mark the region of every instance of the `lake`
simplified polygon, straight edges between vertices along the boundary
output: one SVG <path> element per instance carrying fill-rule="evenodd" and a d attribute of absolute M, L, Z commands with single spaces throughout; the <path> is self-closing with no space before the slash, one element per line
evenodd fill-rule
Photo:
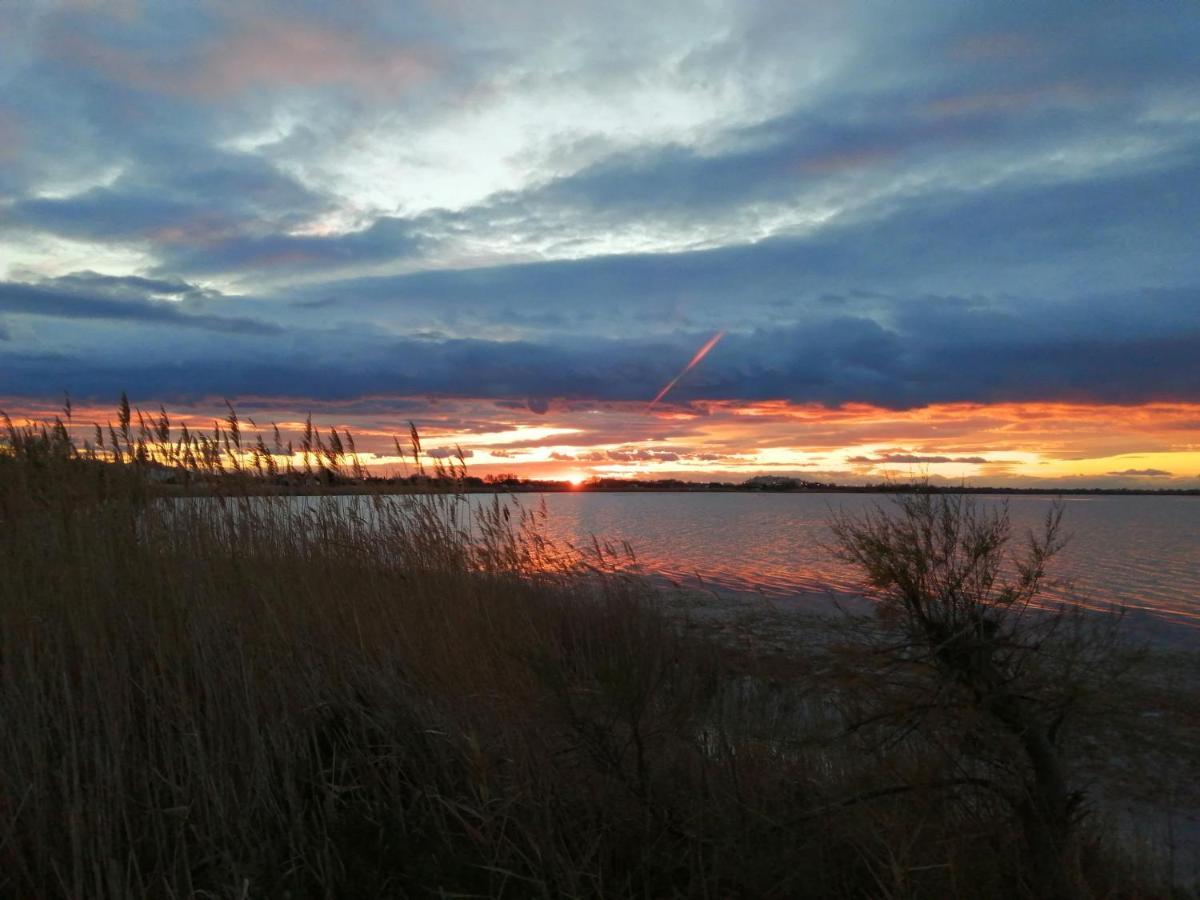
<path fill-rule="evenodd" d="M 519 495 L 523 506 L 545 501 L 550 536 L 579 544 L 593 536 L 612 541 L 628 540 L 645 570 L 691 586 L 702 583 L 720 592 L 753 592 L 782 600 L 810 598 L 815 594 L 850 595 L 861 587 L 854 570 L 836 559 L 826 547 L 831 510 L 858 511 L 889 500 L 881 495 L 782 493 L 579 493 Z M 1071 540 L 1050 569 L 1060 581 L 1054 590 L 1088 606 L 1124 602 L 1136 618 L 1150 617 L 1183 624 L 1200 625 L 1200 497 L 1098 496 L 1065 498 L 1065 529 Z M 1016 537 L 1042 522 L 1053 498 L 1029 496 L 1000 497 L 978 496 L 981 505 L 1008 503 Z"/>

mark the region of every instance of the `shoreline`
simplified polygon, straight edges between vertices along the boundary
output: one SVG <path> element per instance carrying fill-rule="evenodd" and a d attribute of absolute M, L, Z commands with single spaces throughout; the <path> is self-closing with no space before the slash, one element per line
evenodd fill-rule
<path fill-rule="evenodd" d="M 1084 497 L 1200 497 L 1200 489 L 1129 489 L 969 487 L 920 486 L 916 487 L 832 486 L 816 488 L 782 489 L 747 488 L 736 486 L 663 487 L 652 485 L 645 486 L 597 487 L 556 483 L 529 485 L 432 485 L 427 487 L 378 483 L 314 484 L 292 485 L 262 484 L 175 484 L 159 482 L 152 485 L 155 495 L 175 497 L 238 496 L 293 496 L 300 497 L 333 495 L 398 496 L 455 493 L 477 495 L 539 494 L 711 494 L 792 495 L 866 494 L 885 496 L 915 493 L 987 496 Z"/>

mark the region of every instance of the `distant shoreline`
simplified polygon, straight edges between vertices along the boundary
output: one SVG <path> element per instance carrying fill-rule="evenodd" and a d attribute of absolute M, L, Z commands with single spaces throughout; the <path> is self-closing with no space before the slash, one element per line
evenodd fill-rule
<path fill-rule="evenodd" d="M 567 486 L 555 488 L 530 488 L 508 489 L 507 492 L 542 493 L 730 493 L 757 494 L 822 494 L 845 493 L 890 494 L 922 492 L 956 494 L 1066 496 L 1200 496 L 1200 489 L 1066 489 L 987 487 L 876 487 L 836 486 L 817 488 L 787 489 L 762 489 L 735 487 L 710 488 L 706 487 L 689 488 L 673 487 L 665 488 L 647 487 L 592 488 Z M 469 493 L 497 493 L 495 489 L 472 489 Z"/>
<path fill-rule="evenodd" d="M 239 493 L 246 493 L 246 487 L 255 495 L 405 495 L 439 493 L 489 494 L 651 494 L 655 493 L 704 494 L 725 493 L 748 494 L 864 494 L 885 495 L 915 493 L 928 493 L 996 496 L 1092 497 L 1104 496 L 1200 497 L 1200 489 L 1035 488 L 889 485 L 885 486 L 828 486 L 793 488 L 769 488 L 700 484 L 696 486 L 644 484 L 629 483 L 617 486 L 593 486 L 554 482 L 509 484 L 497 483 L 470 484 L 452 483 L 398 484 L 382 480 L 347 483 L 239 484 Z M 156 487 L 166 496 L 203 496 L 221 493 L 221 483 L 201 482 L 188 484 L 161 483 Z"/>

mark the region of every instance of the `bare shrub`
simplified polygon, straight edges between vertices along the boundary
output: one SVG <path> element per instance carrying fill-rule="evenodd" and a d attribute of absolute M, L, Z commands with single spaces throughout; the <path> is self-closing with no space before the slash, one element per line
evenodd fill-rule
<path fill-rule="evenodd" d="M 1095 711 L 1118 672 L 1114 650 L 1119 636 L 1120 610 L 1102 616 L 1052 599 L 1047 592 L 1047 566 L 1063 545 L 1061 503 L 1050 507 L 1039 531 L 1029 533 L 1016 551 L 1006 505 L 984 507 L 969 495 L 917 491 L 895 497 L 891 508 L 877 507 L 862 515 L 837 515 L 831 524 L 839 555 L 858 566 L 881 603 L 874 619 L 857 619 L 850 630 L 869 684 L 853 695 L 850 731 L 899 758 L 905 750 L 926 761 L 908 774 L 898 790 L 921 788 L 944 791 L 948 800 L 977 813 L 1000 805 L 1012 811 L 1024 838 L 1036 889 L 1052 896 L 1073 897 L 1082 891 L 1077 871 L 1079 825 L 1086 810 L 1086 794 L 1071 770 L 1071 726 Z"/>

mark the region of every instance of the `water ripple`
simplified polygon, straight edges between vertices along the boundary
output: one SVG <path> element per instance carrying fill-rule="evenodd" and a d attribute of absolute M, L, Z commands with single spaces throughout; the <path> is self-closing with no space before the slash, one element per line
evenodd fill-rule
<path fill-rule="evenodd" d="M 854 570 L 831 554 L 827 524 L 834 511 L 858 512 L 887 498 L 854 494 L 628 493 L 545 494 L 550 532 L 559 539 L 580 542 L 593 535 L 612 540 L 629 540 L 645 569 L 686 583 L 702 582 L 718 589 L 756 592 L 775 597 L 857 592 L 862 585 Z M 1068 583 L 1060 589 L 1061 595 L 1088 605 L 1122 604 L 1163 618 L 1200 624 L 1200 500 L 1189 497 L 1110 497 L 1066 498 L 1065 525 L 1072 538 L 1056 562 L 1053 575 Z M 1050 498 L 1019 496 L 1007 499 L 1016 535 L 1039 526 L 1050 503 Z M 988 505 L 1005 501 L 983 496 L 979 501 Z"/>

